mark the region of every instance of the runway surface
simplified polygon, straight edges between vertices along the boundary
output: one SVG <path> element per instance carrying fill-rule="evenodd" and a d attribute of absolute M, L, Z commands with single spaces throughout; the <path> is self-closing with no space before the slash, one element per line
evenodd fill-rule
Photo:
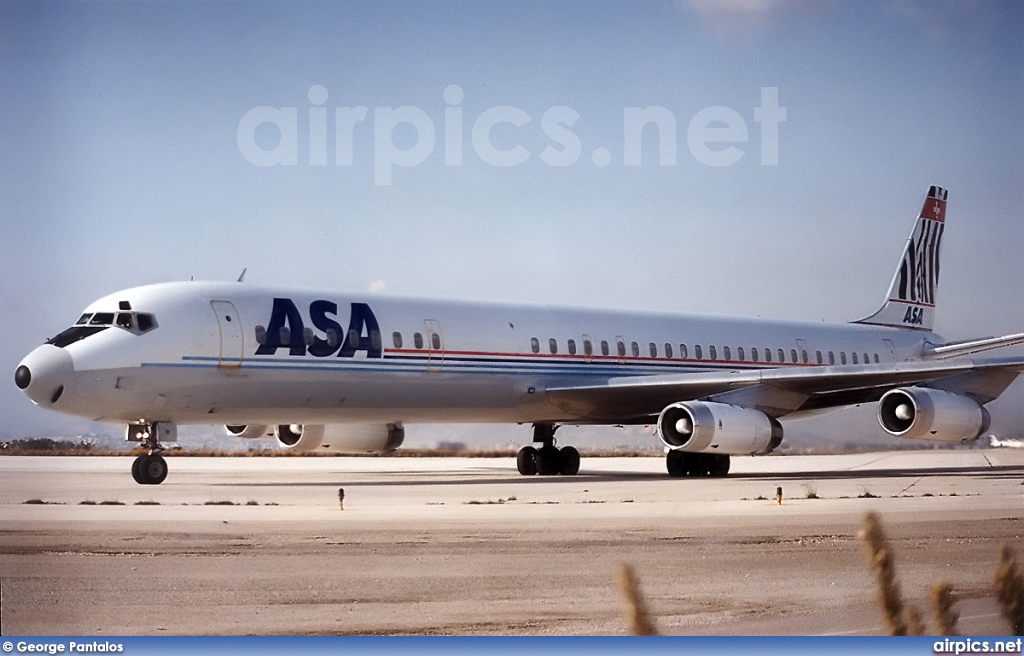
<path fill-rule="evenodd" d="M 866 511 L 878 511 L 889 535 L 905 600 L 918 604 L 928 620 L 927 588 L 940 578 L 953 585 L 965 635 L 1007 632 L 990 591 L 997 546 L 1007 539 L 1024 561 L 1024 449 L 733 458 L 733 473 L 727 479 L 670 479 L 661 458 L 584 458 L 580 475 L 572 477 L 520 477 L 512 459 L 434 458 L 169 458 L 170 476 L 160 487 L 134 484 L 128 457 L 0 457 L 0 624 L 4 634 L 621 634 L 627 630 L 614 578 L 619 563 L 632 564 L 657 626 L 667 634 L 871 634 L 882 630 L 873 583 L 856 533 Z M 783 487 L 784 505 L 774 503 L 776 487 Z M 344 511 L 339 510 L 338 487 L 345 489 Z"/>

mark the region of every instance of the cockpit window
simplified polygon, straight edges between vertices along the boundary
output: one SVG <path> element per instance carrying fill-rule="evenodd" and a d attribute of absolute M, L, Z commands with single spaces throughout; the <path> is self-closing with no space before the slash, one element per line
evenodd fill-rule
<path fill-rule="evenodd" d="M 45 342 L 61 348 L 107 329 L 109 326 L 74 326 L 63 331 L 54 337 Z"/>
<path fill-rule="evenodd" d="M 136 317 L 137 323 L 137 327 L 141 334 L 156 328 L 156 322 L 155 317 L 151 314 L 140 313 Z"/>
<path fill-rule="evenodd" d="M 140 335 L 159 327 L 153 314 L 132 312 L 101 312 L 99 313 L 86 313 L 81 316 L 74 326 L 63 331 L 45 342 L 62 348 L 111 327 L 117 327 L 137 335 Z"/>

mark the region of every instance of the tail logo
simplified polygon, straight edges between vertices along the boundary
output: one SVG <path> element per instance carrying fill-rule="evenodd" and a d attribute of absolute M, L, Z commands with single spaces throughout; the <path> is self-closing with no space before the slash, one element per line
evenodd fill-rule
<path fill-rule="evenodd" d="M 858 323 L 931 332 L 934 322 L 936 295 L 940 269 L 940 250 L 945 224 L 946 206 L 948 191 L 942 187 L 931 186 L 919 213 L 916 222 L 888 291 L 885 303 L 876 313 L 857 322 Z"/>
<path fill-rule="evenodd" d="M 908 307 L 903 318 L 903 323 L 910 325 L 923 325 L 924 321 L 924 309 L 920 307 Z"/>
<path fill-rule="evenodd" d="M 911 237 L 899 270 L 896 291 L 898 300 L 929 305 L 935 305 L 935 291 L 937 286 L 940 266 L 939 257 L 942 236 L 945 226 L 943 216 L 948 192 L 941 188 L 932 186 L 921 211 L 915 232 Z M 921 321 L 909 321 L 905 318 L 906 323 L 921 323 Z"/>

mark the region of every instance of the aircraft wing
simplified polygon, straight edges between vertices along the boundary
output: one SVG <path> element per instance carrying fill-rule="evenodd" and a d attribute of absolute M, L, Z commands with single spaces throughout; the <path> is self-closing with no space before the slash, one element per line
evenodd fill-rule
<path fill-rule="evenodd" d="M 723 369 L 707 372 L 645 376 L 611 377 L 601 382 L 554 382 L 545 388 L 547 399 L 555 406 L 594 421 L 618 423 L 642 423 L 650 421 L 670 403 L 701 399 L 754 408 L 774 417 L 825 410 L 842 406 L 877 401 L 887 390 L 902 386 L 919 385 L 970 396 L 983 404 L 993 400 L 1024 370 L 1024 357 L 1007 357 L 981 360 L 927 361 L 851 366 L 816 366 L 756 370 L 746 369 Z"/>

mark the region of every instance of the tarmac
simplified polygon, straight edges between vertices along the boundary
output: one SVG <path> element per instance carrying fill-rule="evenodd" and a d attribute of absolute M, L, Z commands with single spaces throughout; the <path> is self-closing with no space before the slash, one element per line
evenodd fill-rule
<path fill-rule="evenodd" d="M 584 458 L 577 477 L 521 477 L 512 458 L 169 458 L 170 476 L 159 486 L 138 486 L 130 476 L 131 457 L 0 457 L 0 626 L 4 635 L 434 635 L 614 635 L 629 632 L 615 574 L 623 563 L 632 566 L 654 623 L 664 634 L 717 635 L 880 634 L 883 630 L 875 585 L 857 534 L 867 511 L 879 513 L 890 542 L 904 601 L 916 606 L 929 624 L 928 587 L 941 578 L 953 586 L 962 634 L 1005 634 L 1009 630 L 990 591 L 998 546 L 1007 540 L 1024 563 L 1024 449 L 895 451 L 833 456 L 734 457 L 732 473 L 725 479 L 669 479 L 662 458 Z"/>

